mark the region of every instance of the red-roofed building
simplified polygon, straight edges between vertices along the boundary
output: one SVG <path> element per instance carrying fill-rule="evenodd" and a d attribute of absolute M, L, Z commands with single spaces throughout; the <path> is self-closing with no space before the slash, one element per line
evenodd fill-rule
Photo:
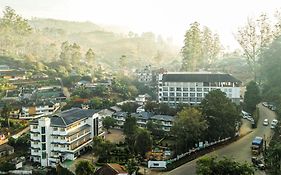
<path fill-rule="evenodd" d="M 124 166 L 117 164 L 107 164 L 97 170 L 95 173 L 95 175 L 129 175 Z"/>

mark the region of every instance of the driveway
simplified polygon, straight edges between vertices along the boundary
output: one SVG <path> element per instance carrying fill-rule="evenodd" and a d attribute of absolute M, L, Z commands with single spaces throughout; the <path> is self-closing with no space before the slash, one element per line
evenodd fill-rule
<path fill-rule="evenodd" d="M 256 129 L 254 129 L 251 133 L 247 135 L 235 142 L 220 149 L 206 155 L 206 156 L 210 156 L 215 155 L 219 157 L 223 157 L 224 156 L 232 158 L 238 161 L 243 162 L 245 161 L 251 163 L 251 148 L 250 150 L 252 140 L 257 136 L 260 136 L 264 138 L 268 145 L 269 142 L 272 136 L 272 131 L 269 126 L 263 126 L 263 119 L 268 118 L 270 123 L 275 117 L 276 119 L 276 114 L 267 108 L 259 104 L 258 106 L 260 113 L 260 118 Z M 199 159 L 196 159 L 183 165 L 169 172 L 162 174 L 169 175 L 195 175 L 196 173 L 196 161 Z M 259 171 L 258 171 L 254 174 L 261 175 L 266 173 Z"/>

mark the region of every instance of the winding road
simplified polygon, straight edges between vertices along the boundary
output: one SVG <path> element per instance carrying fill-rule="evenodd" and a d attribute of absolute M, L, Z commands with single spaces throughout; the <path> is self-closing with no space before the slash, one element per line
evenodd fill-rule
<path fill-rule="evenodd" d="M 250 150 L 252 140 L 257 136 L 260 136 L 264 138 L 268 146 L 268 144 L 271 139 L 272 135 L 272 131 L 270 128 L 270 124 L 273 119 L 276 118 L 276 114 L 272 111 L 265 107 L 260 104 L 258 106 L 260 114 L 260 118 L 256 129 L 253 129 L 251 133 L 245 136 L 233 143 L 213 152 L 206 155 L 209 156 L 214 155 L 220 157 L 226 156 L 227 157 L 231 157 L 236 160 L 242 162 L 246 161 L 247 162 L 251 163 L 251 148 Z M 195 175 L 196 173 L 196 161 L 199 159 L 196 159 L 183 165 L 169 172 L 163 174 L 168 175 Z M 269 121 L 269 125 L 267 126 L 263 126 L 263 121 L 266 117 Z M 266 174 L 262 171 L 256 171 L 255 174 L 257 175 L 261 175 Z M 245 121 L 243 122 L 247 122 L 249 121 Z"/>

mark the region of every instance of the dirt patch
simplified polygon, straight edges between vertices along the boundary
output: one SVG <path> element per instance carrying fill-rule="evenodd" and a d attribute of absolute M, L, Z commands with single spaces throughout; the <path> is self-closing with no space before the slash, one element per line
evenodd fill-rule
<path fill-rule="evenodd" d="M 114 143 L 124 142 L 125 140 L 125 135 L 124 135 L 122 130 L 114 129 L 110 129 L 110 131 L 109 129 L 110 133 L 106 133 L 105 135 L 105 139 L 110 141 Z"/>

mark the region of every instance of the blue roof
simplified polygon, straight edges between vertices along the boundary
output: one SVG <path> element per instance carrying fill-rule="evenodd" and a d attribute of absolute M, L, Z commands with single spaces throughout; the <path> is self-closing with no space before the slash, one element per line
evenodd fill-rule
<path fill-rule="evenodd" d="M 262 137 L 255 137 L 255 138 L 252 142 L 253 145 L 260 145 L 262 143 L 263 139 Z"/>

